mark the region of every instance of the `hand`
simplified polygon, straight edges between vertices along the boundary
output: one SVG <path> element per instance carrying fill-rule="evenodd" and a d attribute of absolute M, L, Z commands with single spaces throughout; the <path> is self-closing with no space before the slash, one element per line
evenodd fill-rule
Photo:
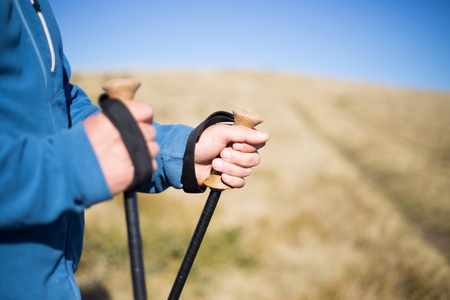
<path fill-rule="evenodd" d="M 98 160 L 110 192 L 114 195 L 125 190 L 131 183 L 134 177 L 134 166 L 127 150 L 117 129 L 103 113 L 100 113 L 83 121 L 88 138 L 93 148 Z M 151 125 L 153 118 L 153 110 L 151 106 L 142 102 L 130 101 L 125 104 L 136 121 L 143 135 L 152 158 L 153 171 L 157 169 L 157 164 L 154 158 L 159 152 L 159 145 L 155 142 L 156 132 L 155 128 Z"/>
<path fill-rule="evenodd" d="M 194 158 L 196 175 L 199 186 L 204 186 L 203 183 L 210 175 L 212 169 L 222 173 L 222 181 L 233 188 L 242 188 L 245 184 L 245 178 L 251 174 L 251 168 L 259 164 L 260 160 L 260 156 L 257 150 L 263 147 L 269 139 L 269 134 L 245 127 L 241 126 L 233 126 L 222 124 L 217 124 L 207 128 L 202 134 L 196 145 Z"/>

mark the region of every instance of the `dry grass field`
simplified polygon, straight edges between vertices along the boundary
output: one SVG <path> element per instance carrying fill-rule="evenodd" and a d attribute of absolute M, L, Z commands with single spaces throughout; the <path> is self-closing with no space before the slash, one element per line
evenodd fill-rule
<path fill-rule="evenodd" d="M 186 124 L 194 127 L 213 111 L 245 107 L 260 113 L 266 121 L 258 127 L 271 134 L 271 140 L 261 152 L 262 160 L 243 189 L 228 191 L 223 194 L 182 295 L 182 299 L 342 299 L 350 300 L 401 299 L 450 299 L 450 125 L 450 94 L 412 91 L 290 75 L 241 72 L 160 72 L 156 73 L 103 74 L 75 74 L 73 81 L 85 89 L 92 99 L 97 99 L 104 81 L 119 77 L 134 77 L 143 83 L 135 99 L 151 103 L 155 110 L 155 121 L 165 124 Z M 170 189 L 158 195 L 139 195 L 141 224 L 149 299 L 166 299 L 207 196 L 186 194 L 178 190 Z M 118 198 L 91 208 L 86 212 L 86 232 L 84 254 L 76 276 L 85 299 L 131 299 L 132 295 L 122 199 Z"/>

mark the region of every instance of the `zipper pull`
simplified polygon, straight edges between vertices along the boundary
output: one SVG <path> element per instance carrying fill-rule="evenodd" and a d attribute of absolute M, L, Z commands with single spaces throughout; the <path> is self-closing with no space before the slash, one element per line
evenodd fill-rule
<path fill-rule="evenodd" d="M 35 8 L 36 12 L 41 12 L 40 7 L 40 3 L 39 5 L 38 0 L 34 0 L 32 3 L 33 7 Z"/>

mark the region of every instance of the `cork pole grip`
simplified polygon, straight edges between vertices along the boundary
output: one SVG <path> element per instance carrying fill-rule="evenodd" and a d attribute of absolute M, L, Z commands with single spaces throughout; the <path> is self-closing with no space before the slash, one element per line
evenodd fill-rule
<path fill-rule="evenodd" d="M 249 128 L 253 128 L 262 123 L 263 121 L 262 117 L 257 113 L 247 109 L 243 109 L 239 108 L 232 111 L 235 117 L 235 121 L 233 125 L 236 126 L 244 126 Z M 209 187 L 213 190 L 220 191 L 231 189 L 231 187 L 224 183 L 221 179 L 221 173 L 217 172 L 218 171 L 213 170 L 210 177 L 204 181 L 204 184 Z"/>
<path fill-rule="evenodd" d="M 124 102 L 133 100 L 136 92 L 142 83 L 133 79 L 117 79 L 111 80 L 105 83 L 102 88 L 108 94 L 109 98 L 117 99 Z"/>

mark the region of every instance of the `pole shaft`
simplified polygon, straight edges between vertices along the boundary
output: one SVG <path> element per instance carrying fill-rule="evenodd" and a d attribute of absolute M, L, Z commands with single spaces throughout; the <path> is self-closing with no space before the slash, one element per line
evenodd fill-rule
<path fill-rule="evenodd" d="M 198 222 L 191 240 L 179 270 L 168 299 L 171 300 L 175 300 L 179 299 L 181 293 L 186 281 L 200 246 L 220 197 L 222 191 L 211 190 L 199 220 Z"/>
<path fill-rule="evenodd" d="M 146 300 L 147 296 L 145 279 L 145 275 L 142 252 L 142 245 L 140 229 L 137 199 L 136 192 L 125 192 L 124 194 L 126 218 L 128 235 L 128 239 L 130 259 L 131 270 L 134 298 L 136 300 Z"/>

